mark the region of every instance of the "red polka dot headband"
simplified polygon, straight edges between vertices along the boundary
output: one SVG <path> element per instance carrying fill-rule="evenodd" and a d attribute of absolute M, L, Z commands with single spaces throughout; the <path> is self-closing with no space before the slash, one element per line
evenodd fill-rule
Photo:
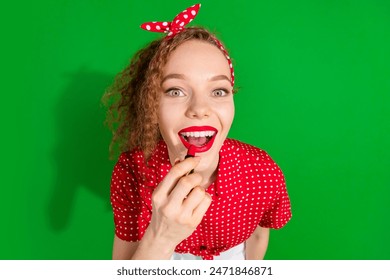
<path fill-rule="evenodd" d="M 142 24 L 141 27 L 142 29 L 153 32 L 157 32 L 168 33 L 166 38 L 170 38 L 174 36 L 184 30 L 186 25 L 192 21 L 196 16 L 200 8 L 201 4 L 195 4 L 180 13 L 174 18 L 172 22 L 147 22 Z M 234 71 L 231 59 L 226 50 L 220 41 L 216 37 L 212 37 L 217 45 L 222 51 L 228 61 L 230 69 L 231 77 L 231 83 L 234 87 Z"/>

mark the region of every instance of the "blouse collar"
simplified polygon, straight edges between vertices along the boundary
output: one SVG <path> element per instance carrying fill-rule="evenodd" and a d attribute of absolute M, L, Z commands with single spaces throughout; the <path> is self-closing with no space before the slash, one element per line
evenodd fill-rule
<path fill-rule="evenodd" d="M 230 139 L 226 139 L 221 148 L 219 154 L 219 161 L 217 169 L 217 174 L 215 182 L 210 185 L 207 190 L 210 194 L 219 197 L 229 196 L 229 194 L 237 184 L 236 184 L 239 179 L 240 170 L 239 166 L 241 161 L 239 154 L 234 152 L 234 144 Z M 146 174 L 145 186 L 155 188 L 158 184 L 166 175 L 172 167 L 169 157 L 166 143 L 162 140 L 158 142 L 158 143 L 156 148 L 147 164 L 144 167 L 144 174 Z M 232 178 L 235 178 L 234 183 Z"/>

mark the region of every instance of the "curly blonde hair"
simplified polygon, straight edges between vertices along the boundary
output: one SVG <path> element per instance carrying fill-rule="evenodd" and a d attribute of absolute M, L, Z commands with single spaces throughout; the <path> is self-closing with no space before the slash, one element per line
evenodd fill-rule
<path fill-rule="evenodd" d="M 190 27 L 185 29 L 176 35 L 170 38 L 161 38 L 154 41 L 136 53 L 131 60 L 130 64 L 121 72 L 116 77 L 114 82 L 103 97 L 103 102 L 108 108 L 106 122 L 113 134 L 112 140 L 110 146 L 110 153 L 113 157 L 119 148 L 119 152 L 123 152 L 131 150 L 137 147 L 143 151 L 145 160 L 149 159 L 158 141 L 162 139 L 158 126 L 158 118 L 157 114 L 161 92 L 161 85 L 163 69 L 167 62 L 171 53 L 180 45 L 189 40 L 199 40 L 207 42 L 218 47 L 215 40 L 215 35 L 204 28 L 200 27 Z"/>

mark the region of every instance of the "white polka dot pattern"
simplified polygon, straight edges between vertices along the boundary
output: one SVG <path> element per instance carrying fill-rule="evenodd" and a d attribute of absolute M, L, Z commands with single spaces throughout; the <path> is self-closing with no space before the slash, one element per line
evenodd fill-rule
<path fill-rule="evenodd" d="M 178 253 L 189 253 L 200 256 L 204 259 L 210 259 L 248 239 L 258 225 L 265 227 L 278 229 L 284 226 L 291 218 L 291 208 L 282 171 L 266 152 L 250 145 L 231 139 L 226 139 L 220 151 L 220 160 L 216 181 L 206 189 L 213 200 L 202 221 L 191 236 L 181 242 L 174 250 Z M 114 168 L 111 185 L 111 202 L 113 209 L 116 235 L 120 238 L 127 241 L 140 241 L 151 219 L 152 211 L 151 195 L 154 189 L 170 170 L 171 166 L 168 156 L 166 144 L 161 140 L 146 167 L 144 163 L 143 153 L 138 149 L 122 154 Z"/>

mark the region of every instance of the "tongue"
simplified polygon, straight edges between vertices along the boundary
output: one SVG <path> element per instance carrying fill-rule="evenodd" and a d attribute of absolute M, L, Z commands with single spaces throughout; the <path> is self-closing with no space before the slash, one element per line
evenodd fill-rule
<path fill-rule="evenodd" d="M 200 147 L 201 146 L 205 145 L 207 142 L 207 137 L 188 137 L 187 142 L 192 145 Z"/>

